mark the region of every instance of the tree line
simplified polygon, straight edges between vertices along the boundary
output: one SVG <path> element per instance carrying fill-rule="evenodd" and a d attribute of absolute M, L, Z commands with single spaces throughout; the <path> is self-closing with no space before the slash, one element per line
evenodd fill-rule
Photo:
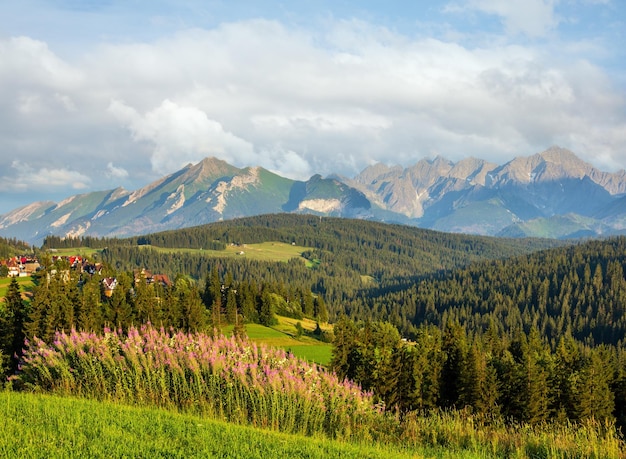
<path fill-rule="evenodd" d="M 129 270 L 147 266 L 154 271 L 166 273 L 172 277 L 179 273 L 184 273 L 199 281 L 205 278 L 214 263 L 232 274 L 235 281 L 246 281 L 253 279 L 259 282 L 289 285 L 323 298 L 326 302 L 331 320 L 335 320 L 343 311 L 358 319 L 389 320 L 407 336 L 415 331 L 415 324 L 400 304 L 388 309 L 385 305 L 387 295 L 407 288 L 407 282 L 415 283 L 420 278 L 432 273 L 440 273 L 481 261 L 506 258 L 562 244 L 557 241 L 530 239 L 501 239 L 435 232 L 407 226 L 338 218 L 322 218 L 306 215 L 278 214 L 241 219 L 125 239 L 99 239 L 90 238 L 62 241 L 54 237 L 46 239 L 45 245 L 50 248 L 59 245 L 88 246 L 102 248 L 102 259 L 119 270 Z M 312 263 L 313 269 L 296 259 L 286 263 L 278 263 L 221 257 L 218 251 L 210 255 L 189 252 L 165 253 L 150 247 L 176 248 L 219 249 L 229 244 L 256 243 L 270 241 L 293 243 L 308 248 L 301 255 Z M 370 296 L 376 297 L 374 303 L 370 300 Z"/>
<path fill-rule="evenodd" d="M 561 337 L 554 349 L 541 338 L 539 330 L 534 328 L 527 333 L 519 329 L 511 338 L 498 332 L 495 325 L 483 333 L 468 333 L 457 323 L 450 323 L 442 328 L 426 325 L 420 326 L 414 341 L 402 340 L 396 328 L 385 322 L 355 322 L 344 316 L 334 326 L 334 346 L 331 368 L 340 376 L 360 383 L 364 389 L 370 390 L 391 409 L 397 409 L 402 413 L 416 410 L 422 412 L 444 409 L 466 409 L 488 421 L 502 420 L 538 424 L 549 421 L 578 422 L 592 419 L 618 423 L 622 427 L 626 426 L 626 349 L 614 346 L 587 346 L 568 335 Z"/>
<path fill-rule="evenodd" d="M 457 322 L 468 332 L 484 331 L 492 326 L 512 337 L 520 329 L 527 333 L 536 328 L 554 350 L 562 336 L 569 336 L 590 346 L 605 344 L 624 346 L 626 333 L 626 237 L 616 237 L 542 251 L 527 255 L 473 264 L 463 268 L 400 281 L 401 287 L 393 289 L 371 289 L 356 301 L 358 305 L 376 312 L 375 316 L 390 317 L 397 325 L 407 321 L 416 326 L 430 324 L 442 327 L 451 322 Z"/>
<path fill-rule="evenodd" d="M 30 253 L 33 249 L 30 245 L 23 241 L 19 240 L 15 238 L 6 238 L 0 237 L 0 259 L 6 259 L 15 256 Z"/>
<path fill-rule="evenodd" d="M 43 260 L 45 268 L 37 273 L 30 303 L 22 299 L 19 285 L 14 278 L 10 284 L 3 307 L 0 307 L 0 346 L 3 374 L 8 375 L 16 370 L 25 339 L 36 337 L 46 342 L 51 342 L 57 331 L 69 331 L 73 329 L 101 333 L 106 327 L 123 330 L 146 323 L 159 327 L 170 328 L 186 332 L 220 332 L 222 327 L 233 325 L 235 334 L 245 334 L 244 323 L 260 323 L 264 325 L 274 325 L 278 314 L 300 319 L 307 317 L 322 322 L 328 322 L 328 312 L 323 298 L 293 286 L 253 281 L 235 281 L 232 274 L 214 266 L 207 275 L 203 284 L 181 274 L 176 275 L 170 286 L 160 282 L 149 282 L 141 272 L 121 271 L 105 266 L 101 273 L 89 274 L 71 268 L 67 260 L 59 258 L 55 261 Z M 109 291 L 103 282 L 104 278 L 115 279 L 115 287 Z"/>

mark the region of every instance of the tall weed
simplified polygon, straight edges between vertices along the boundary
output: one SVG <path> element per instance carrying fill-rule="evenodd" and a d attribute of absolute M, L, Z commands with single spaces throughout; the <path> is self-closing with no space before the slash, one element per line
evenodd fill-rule
<path fill-rule="evenodd" d="M 373 435 L 368 428 L 381 409 L 373 404 L 371 395 L 349 381 L 339 381 L 335 375 L 277 349 L 259 346 L 252 342 L 222 336 L 215 338 L 200 333 L 188 334 L 146 326 L 131 329 L 126 333 L 107 329 L 102 336 L 84 332 L 59 332 L 50 347 L 37 338 L 27 344 L 20 373 L 15 381 L 26 388 L 64 395 L 74 395 L 101 400 L 169 408 L 282 431 L 309 435 L 324 434 L 332 438 L 355 439 L 370 439 Z"/>

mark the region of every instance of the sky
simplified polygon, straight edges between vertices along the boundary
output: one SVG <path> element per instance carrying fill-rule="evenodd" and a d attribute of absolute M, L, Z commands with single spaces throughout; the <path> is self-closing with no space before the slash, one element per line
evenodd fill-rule
<path fill-rule="evenodd" d="M 517 156 L 530 156 L 556 145 L 567 148 L 597 168 L 611 172 L 626 168 L 626 4 L 621 0 L 442 0 L 438 1 L 260 0 L 22 0 L 0 4 L 0 214 L 35 201 L 58 201 L 75 194 L 123 187 L 131 191 L 211 155 L 239 167 L 260 166 L 290 178 L 304 180 L 315 174 L 353 176 L 374 163 L 409 166 L 424 158 L 444 157 L 452 161 L 475 157 L 503 164 Z"/>

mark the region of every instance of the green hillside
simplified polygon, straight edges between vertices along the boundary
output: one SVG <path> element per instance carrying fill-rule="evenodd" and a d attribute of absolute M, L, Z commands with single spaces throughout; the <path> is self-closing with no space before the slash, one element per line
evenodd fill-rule
<path fill-rule="evenodd" d="M 17 386 L 64 396 L 56 397 L 6 391 L 0 394 L 0 454 L 4 457 L 196 457 L 269 457 L 273 454 L 290 454 L 294 457 L 370 457 L 591 458 L 622 458 L 623 444 L 612 425 L 593 421 L 571 424 L 512 425 L 465 411 L 436 411 L 426 415 L 415 412 L 399 417 L 393 412 L 383 412 L 374 402 L 371 394 L 346 381 L 276 350 L 253 346 L 248 342 L 194 334 L 168 333 L 149 328 L 128 330 L 128 335 L 112 332 L 101 338 L 89 333 L 59 334 L 51 346 L 35 339 L 24 357 L 23 372 L 15 378 Z M 236 424 L 249 424 L 256 429 L 241 427 Z M 76 395 L 90 400 L 77 400 Z"/>
<path fill-rule="evenodd" d="M 32 247 L 24 242 L 14 239 L 9 239 L 0 237 L 0 259 L 5 259 L 13 256 L 22 255 L 31 251 L 32 251 Z"/>
<path fill-rule="evenodd" d="M 102 252 L 104 260 L 120 269 L 129 270 L 141 267 L 162 271 L 172 276 L 183 272 L 201 282 L 216 264 L 222 273 L 230 273 L 236 281 L 252 281 L 260 285 L 272 284 L 274 290 L 282 285 L 309 291 L 324 298 L 333 321 L 343 312 L 349 312 L 354 318 L 371 318 L 391 321 L 406 334 L 411 333 L 411 326 L 399 313 L 370 307 L 364 293 L 371 294 L 365 289 L 362 279 L 372 279 L 379 289 L 396 290 L 404 287 L 405 279 L 416 279 L 423 275 L 466 266 L 473 262 L 505 258 L 563 244 L 553 240 L 531 239 L 502 239 L 436 232 L 412 227 L 359 220 L 286 214 L 245 218 L 121 240 L 90 241 L 108 249 Z M 267 244 L 280 243 L 309 248 L 300 254 L 309 264 L 298 262 L 276 263 L 246 255 L 234 258 L 228 248 L 234 244 L 238 251 L 247 252 L 242 245 Z M 189 249 L 206 249 L 210 247 L 220 249 L 213 252 L 195 253 Z M 139 245 L 150 245 L 160 250 L 147 251 Z M 173 249 L 166 254 L 162 249 Z"/>
<path fill-rule="evenodd" d="M 540 237 L 561 239 L 570 238 L 586 238 L 593 237 L 597 234 L 611 234 L 612 230 L 606 225 L 595 219 L 574 214 L 567 214 L 545 218 L 540 218 L 514 224 L 502 230 L 499 235 L 503 237 Z"/>
<path fill-rule="evenodd" d="M 126 239 L 50 239 L 46 247 L 62 251 L 86 247 L 105 264 L 103 273 L 87 277 L 60 260 L 49 267 L 47 282 L 37 282 L 28 306 L 13 298 L 0 324 L 7 331 L 2 342 L 6 375 L 20 364 L 20 372 L 13 379 L 15 388 L 160 408 L 200 416 L 198 425 L 208 418 L 314 437 L 341 438 L 346 447 L 372 446 L 386 457 L 395 457 L 398 448 L 419 457 L 624 457 L 618 431 L 626 425 L 626 368 L 624 303 L 626 296 L 626 237 L 572 244 L 533 239 L 515 240 L 465 236 L 363 221 L 291 215 L 269 215 Z M 132 270 L 139 268 L 170 275 L 172 283 L 138 281 Z M 20 329 L 31 343 L 21 358 L 15 341 Z M 159 437 L 146 435 L 150 456 L 160 454 Z M 283 448 L 266 451 L 313 457 L 318 453 Z M 79 447 L 82 441 L 49 435 L 49 441 Z M 102 282 L 106 275 L 118 282 L 107 296 Z M 233 457 L 250 457 L 232 445 Z M 201 451 L 197 454 L 229 457 L 226 453 Z M 162 437 L 179 428 L 162 428 Z M 334 338 L 332 346 L 315 338 Z M 326 365 L 332 374 L 310 362 Z M 184 435 L 182 443 L 196 446 Z"/>
<path fill-rule="evenodd" d="M 264 459 L 269 457 L 314 458 L 413 458 L 419 452 L 403 452 L 398 448 L 345 443 L 257 429 L 159 409 L 122 406 L 110 403 L 42 395 L 2 392 L 0 396 L 0 456 L 8 458 L 53 458 L 70 457 L 109 458 L 133 457 L 168 458 L 218 458 Z"/>

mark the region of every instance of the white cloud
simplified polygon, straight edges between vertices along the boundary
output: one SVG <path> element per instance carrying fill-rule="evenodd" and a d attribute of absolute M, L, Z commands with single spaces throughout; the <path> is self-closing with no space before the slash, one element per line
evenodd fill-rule
<path fill-rule="evenodd" d="M 526 0 L 522 1 L 510 0 L 469 0 L 467 3 L 467 8 L 477 10 L 485 13 L 499 16 L 509 34 L 524 34 L 530 37 L 542 37 L 548 34 L 558 26 L 560 20 L 554 9 L 555 5 L 559 3 L 559 0 Z"/>
<path fill-rule="evenodd" d="M 22 36 L 23 37 L 14 37 L 4 40 L 0 40 L 0 81 L 5 85 L 24 88 L 42 86 L 62 91 L 71 90 L 82 82 L 83 76 L 80 70 L 62 60 L 53 53 L 45 42 Z"/>
<path fill-rule="evenodd" d="M 15 170 L 13 174 L 3 177 L 3 181 L 19 191 L 27 191 L 33 188 L 41 192 L 45 192 L 48 188 L 69 188 L 75 190 L 87 189 L 92 179 L 80 173 L 64 168 L 52 168 L 44 167 L 37 170 L 28 164 L 15 160 L 11 163 L 11 168 Z"/>
<path fill-rule="evenodd" d="M 254 152 L 251 144 L 224 130 L 221 124 L 208 118 L 204 112 L 195 107 L 181 106 L 167 99 L 156 108 L 141 116 L 133 108 L 119 101 L 112 101 L 108 110 L 127 126 L 136 141 L 148 141 L 154 145 L 151 161 L 154 170 L 162 174 L 174 172 L 190 162 L 197 162 L 208 156 L 216 156 L 232 163 L 252 159 Z"/>
<path fill-rule="evenodd" d="M 114 179 L 136 187 L 212 154 L 237 166 L 259 165 L 294 178 L 307 178 L 314 173 L 352 175 L 373 162 L 410 165 L 427 155 L 440 154 L 453 160 L 471 155 L 502 163 L 518 155 L 529 155 L 555 144 L 570 148 L 589 162 L 626 168 L 626 99 L 605 71 L 592 63 L 590 49 L 559 44 L 501 42 L 485 43 L 479 47 L 425 37 L 409 37 L 364 21 L 327 21 L 316 30 L 291 28 L 274 21 L 253 20 L 222 24 L 210 30 L 190 29 L 150 42 L 111 43 L 87 49 L 81 57 L 66 61 L 54 53 L 53 47 L 27 37 L 0 40 L 0 170 L 11 170 L 12 159 L 38 167 L 12 177 L 26 184 L 36 183 L 41 171 L 42 182 L 110 188 Z M 514 33 L 535 36 L 549 33 L 558 23 L 553 3 L 529 1 L 525 10 L 536 12 L 537 30 L 518 2 L 475 0 L 460 5 L 503 18 Z"/>
<path fill-rule="evenodd" d="M 321 132 L 327 131 L 332 132 L 348 132 L 360 129 L 385 129 L 391 127 L 391 122 L 384 117 L 367 112 L 363 110 L 345 110 L 344 113 L 319 113 L 307 112 L 297 113 L 290 115 L 263 115 L 253 117 L 251 121 L 256 126 L 261 129 L 275 129 L 279 130 L 302 129 L 308 129 Z"/>
<path fill-rule="evenodd" d="M 110 178 L 119 179 L 123 179 L 128 178 L 129 174 L 127 170 L 123 168 L 114 166 L 112 162 L 107 163 L 107 169 L 106 176 Z"/>
<path fill-rule="evenodd" d="M 262 161 L 261 165 L 267 169 L 283 176 L 298 180 L 306 180 L 312 176 L 316 172 L 312 170 L 310 165 L 302 156 L 302 155 L 290 150 L 285 150 L 278 146 L 271 150 L 266 150 L 261 153 Z"/>

